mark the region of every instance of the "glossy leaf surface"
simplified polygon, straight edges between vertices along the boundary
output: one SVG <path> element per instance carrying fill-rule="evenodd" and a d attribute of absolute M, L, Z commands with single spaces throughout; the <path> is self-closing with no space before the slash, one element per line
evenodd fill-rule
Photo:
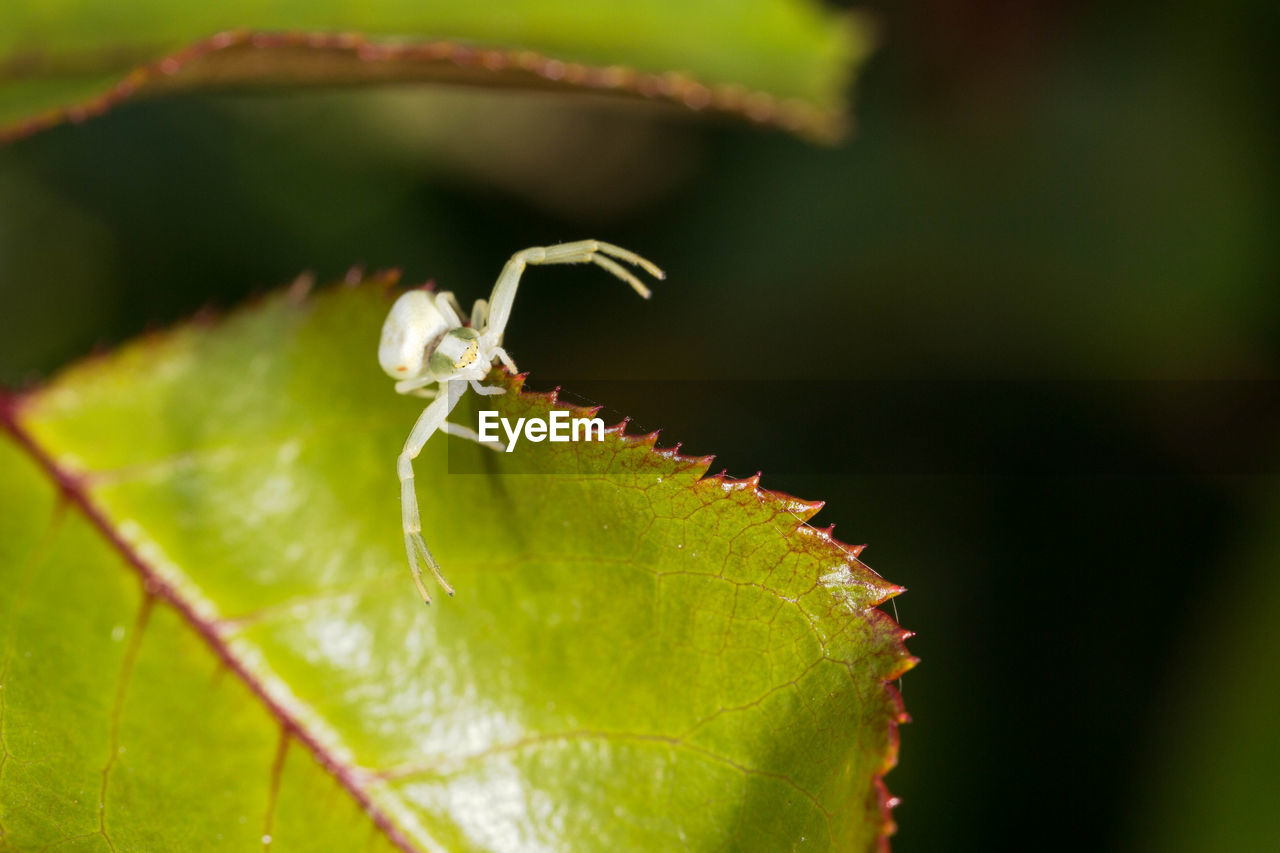
<path fill-rule="evenodd" d="M 507 455 L 437 435 L 417 462 L 424 532 L 459 594 L 424 608 L 404 567 L 394 458 L 422 402 L 394 395 L 374 360 L 386 289 L 366 284 L 305 299 L 280 295 L 213 324 L 193 324 L 73 368 L 46 389 L 10 403 L 0 441 L 0 699 L 0 825 L 7 848 L 142 849 L 395 849 L 413 850 L 876 849 L 888 827 L 880 775 L 893 764 L 901 705 L 889 682 L 911 665 L 899 626 L 874 607 L 899 590 L 860 564 L 855 551 L 804 523 L 820 506 L 758 489 L 755 482 L 703 477 L 709 460 L 684 458 L 612 428 L 603 442 L 524 443 Z M 509 417 L 548 413 L 550 396 L 514 392 L 521 380 L 498 377 L 514 391 L 485 401 Z"/>
<path fill-rule="evenodd" d="M 101 0 L 72 0 L 55 4 L 34 0 L 0 3 L 0 134 L 19 135 L 66 118 L 81 119 L 136 93 L 231 85 L 263 87 L 362 82 L 430 81 L 604 92 L 739 114 L 809 134 L 828 136 L 839 131 L 846 85 L 872 43 L 871 27 L 866 18 L 831 12 L 812 0 L 725 0 L 568 3 L 561 0 L 493 0 L 459 3 L 448 0 L 369 0 L 360 4 L 263 0 L 176 4 L 163 0 L 119 4 Z"/>

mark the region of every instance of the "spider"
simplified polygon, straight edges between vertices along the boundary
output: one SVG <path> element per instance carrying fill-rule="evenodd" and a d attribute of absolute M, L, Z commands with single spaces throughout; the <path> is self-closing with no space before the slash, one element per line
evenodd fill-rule
<path fill-rule="evenodd" d="M 594 263 L 627 283 L 646 300 L 650 289 L 612 258 L 639 266 L 657 279 L 666 278 L 662 270 L 648 260 L 617 246 L 591 239 L 545 247 L 532 247 L 514 254 L 504 267 L 488 300 L 475 301 L 468 325 L 463 323 L 460 305 L 452 292 L 432 293 L 420 288 L 403 293 L 393 304 L 382 329 L 378 358 L 383 371 L 396 380 L 395 392 L 433 400 L 417 419 L 396 462 L 401 488 L 402 518 L 405 547 L 413 580 L 425 603 L 432 601 L 423 579 L 422 562 L 428 566 L 439 584 L 451 597 L 454 593 L 422 537 L 412 463 L 436 430 L 501 450 L 503 446 L 482 441 L 474 431 L 446 419 L 468 386 L 481 395 L 505 394 L 505 388 L 480 385 L 497 359 L 513 374 L 517 366 L 501 345 L 520 278 L 527 265 Z"/>

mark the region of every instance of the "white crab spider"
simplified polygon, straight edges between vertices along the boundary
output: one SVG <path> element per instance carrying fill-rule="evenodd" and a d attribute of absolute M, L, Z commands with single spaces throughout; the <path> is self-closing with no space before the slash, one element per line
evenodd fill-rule
<path fill-rule="evenodd" d="M 474 431 L 446 420 L 467 386 L 451 393 L 452 382 L 465 381 L 480 395 L 504 394 L 506 389 L 480 385 L 496 359 L 515 374 L 516 366 L 501 344 L 521 275 L 529 264 L 595 263 L 624 281 L 646 299 L 651 295 L 647 287 L 611 257 L 641 267 L 656 278 L 665 279 L 663 271 L 649 261 L 615 245 L 591 240 L 526 249 L 512 256 L 498 278 L 489 301 L 477 300 L 471 313 L 469 326 L 463 324 L 460 305 L 451 292 L 432 293 L 419 288 L 402 294 L 393 305 L 384 324 L 378 354 L 380 365 L 396 381 L 396 392 L 433 399 L 418 418 L 396 462 L 401 489 L 403 531 L 410 570 L 417 589 L 426 603 L 432 601 L 423 580 L 421 562 L 425 562 L 445 591 L 452 596 L 454 592 L 422 538 L 412 463 L 430 437 L 438 430 L 502 450 L 501 445 L 482 442 Z"/>

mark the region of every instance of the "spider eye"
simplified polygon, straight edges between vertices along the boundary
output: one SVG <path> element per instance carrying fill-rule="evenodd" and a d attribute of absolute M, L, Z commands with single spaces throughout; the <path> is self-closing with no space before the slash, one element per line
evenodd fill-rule
<path fill-rule="evenodd" d="M 478 345 L 479 334 L 473 329 L 463 327 L 449 330 L 440 341 L 430 358 L 430 366 L 432 373 L 438 377 L 444 377 L 477 364 L 479 352 Z"/>

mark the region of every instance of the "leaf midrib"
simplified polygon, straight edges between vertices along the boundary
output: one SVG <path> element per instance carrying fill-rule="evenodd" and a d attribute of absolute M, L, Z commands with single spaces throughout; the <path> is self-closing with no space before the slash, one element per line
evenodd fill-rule
<path fill-rule="evenodd" d="M 162 599 L 175 609 L 225 666 L 239 678 L 281 727 L 285 736 L 296 738 L 354 799 L 389 840 L 405 853 L 423 853 L 375 802 L 365 786 L 359 768 L 341 759 L 296 715 L 270 694 L 264 682 L 250 671 L 248 666 L 222 637 L 216 622 L 201 617 L 192 603 L 186 599 L 118 533 L 105 511 L 96 504 L 86 490 L 84 479 L 64 469 L 20 423 L 20 400 L 0 393 L 0 422 L 16 442 L 52 481 L 63 498 L 78 510 L 99 534 L 138 574 L 143 584 L 145 600 Z"/>

